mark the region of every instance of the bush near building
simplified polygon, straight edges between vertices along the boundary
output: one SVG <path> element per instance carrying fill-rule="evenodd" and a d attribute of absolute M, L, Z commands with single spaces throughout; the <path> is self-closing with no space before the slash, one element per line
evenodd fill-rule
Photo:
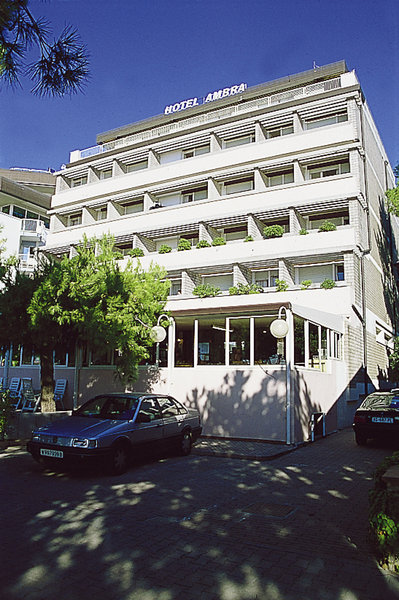
<path fill-rule="evenodd" d="M 389 467 L 399 465 L 399 452 L 395 452 L 391 457 L 387 457 L 379 466 L 374 473 L 374 486 L 369 495 L 370 510 L 369 517 L 370 532 L 372 541 L 380 566 L 395 572 L 399 574 L 399 492 L 388 488 L 383 476 Z"/>

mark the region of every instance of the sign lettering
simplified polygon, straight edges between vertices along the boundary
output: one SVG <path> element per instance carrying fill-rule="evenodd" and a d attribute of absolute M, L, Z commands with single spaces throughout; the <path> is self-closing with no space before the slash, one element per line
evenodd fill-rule
<path fill-rule="evenodd" d="M 238 85 L 234 85 L 230 87 L 221 89 L 213 92 L 209 92 L 205 97 L 201 98 L 196 97 L 181 101 L 177 103 L 166 106 L 164 110 L 164 114 L 172 114 L 186 109 L 217 100 L 238 94 L 244 92 L 247 88 L 247 83 L 242 83 Z"/>

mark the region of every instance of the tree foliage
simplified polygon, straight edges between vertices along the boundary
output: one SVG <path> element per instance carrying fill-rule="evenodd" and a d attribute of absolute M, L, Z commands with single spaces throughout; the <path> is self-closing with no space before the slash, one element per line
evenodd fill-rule
<path fill-rule="evenodd" d="M 137 376 L 137 367 L 142 359 L 148 358 L 153 341 L 150 336 L 151 327 L 156 324 L 158 316 L 163 313 L 169 289 L 169 282 L 164 281 L 165 273 L 159 266 L 153 264 L 147 272 L 143 270 L 137 260 L 129 262 L 123 271 L 113 252 L 114 241 L 110 236 L 99 239 L 84 239 L 75 257 L 41 267 L 32 278 L 18 272 L 9 274 L 6 284 L 0 295 L 0 310 L 9 307 L 0 317 L 0 338 L 3 343 L 32 344 L 40 355 L 42 384 L 42 406 L 51 406 L 53 390 L 53 350 L 58 348 L 69 349 L 86 346 L 93 350 L 116 350 L 115 361 L 117 374 L 124 381 L 134 380 Z"/>
<path fill-rule="evenodd" d="M 20 77 L 25 75 L 29 76 L 34 85 L 32 92 L 40 96 L 59 96 L 70 95 L 82 90 L 88 78 L 89 72 L 88 54 L 86 48 L 81 42 L 77 31 L 70 26 L 66 26 L 58 38 L 50 42 L 51 32 L 49 22 L 43 18 L 35 19 L 28 7 L 29 0 L 0 0 L 0 80 L 13 87 L 20 83 Z M 39 58 L 32 62 L 28 62 L 28 55 L 33 47 L 39 52 Z"/>
<path fill-rule="evenodd" d="M 388 208 L 389 211 L 399 217 L 399 163 L 394 169 L 394 173 L 397 179 L 397 184 L 395 188 L 391 189 L 386 192 Z"/>

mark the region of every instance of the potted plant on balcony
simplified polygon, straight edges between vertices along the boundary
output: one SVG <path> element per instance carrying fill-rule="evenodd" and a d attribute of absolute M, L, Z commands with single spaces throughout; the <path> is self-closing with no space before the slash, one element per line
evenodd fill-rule
<path fill-rule="evenodd" d="M 203 248 L 209 247 L 212 245 L 206 240 L 201 240 L 197 243 L 196 248 L 200 249 Z"/>
<path fill-rule="evenodd" d="M 312 280 L 303 280 L 300 285 L 302 290 L 308 289 L 311 285 L 312 284 Z"/>
<path fill-rule="evenodd" d="M 337 227 L 333 222 L 328 220 L 324 220 L 320 227 L 318 231 L 321 232 L 325 232 L 334 231 L 338 228 Z"/>
<path fill-rule="evenodd" d="M 178 243 L 177 250 L 179 251 L 183 251 L 190 250 L 192 246 L 190 241 L 184 238 L 180 238 Z"/>
<path fill-rule="evenodd" d="M 288 289 L 289 285 L 285 280 L 280 279 L 276 279 L 275 282 L 276 291 L 279 292 L 285 291 Z"/>
<path fill-rule="evenodd" d="M 284 228 L 280 225 L 276 224 L 274 225 L 266 226 L 263 231 L 264 237 L 267 239 L 273 238 L 282 237 L 284 233 Z"/>
<path fill-rule="evenodd" d="M 249 235 L 245 237 L 243 241 L 246 242 L 253 242 L 254 240 L 254 238 L 250 235 Z"/>
<path fill-rule="evenodd" d="M 307 235 L 309 233 L 307 229 L 305 228 L 301 228 L 299 232 L 299 235 Z"/>
<path fill-rule="evenodd" d="M 144 252 L 141 248 L 137 247 L 136 248 L 132 248 L 132 249 L 128 251 L 128 255 L 132 257 L 140 257 L 144 256 Z"/>
<path fill-rule="evenodd" d="M 229 294 L 232 295 L 258 294 L 259 293 L 263 292 L 263 288 L 255 283 L 251 284 L 246 284 L 238 283 L 238 285 L 237 286 L 233 286 L 229 288 Z"/>
<path fill-rule="evenodd" d="M 334 280 L 330 279 L 325 279 L 320 285 L 321 288 L 324 289 L 331 289 L 335 287 L 336 286 L 336 282 Z"/>
<path fill-rule="evenodd" d="M 195 295 L 201 298 L 210 297 L 214 297 L 220 294 L 221 293 L 221 289 L 219 287 L 208 284 L 199 284 L 194 288 L 193 293 Z"/>
<path fill-rule="evenodd" d="M 162 244 L 159 249 L 158 252 L 160 254 L 164 254 L 169 253 L 173 250 L 172 249 L 169 245 L 165 244 Z"/>
<path fill-rule="evenodd" d="M 212 246 L 217 246 L 226 245 L 226 241 L 223 237 L 219 236 L 217 237 L 215 237 L 212 242 Z"/>

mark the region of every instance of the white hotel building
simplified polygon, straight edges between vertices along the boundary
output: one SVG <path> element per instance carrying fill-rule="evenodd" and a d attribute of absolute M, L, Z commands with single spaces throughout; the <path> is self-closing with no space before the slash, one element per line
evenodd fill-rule
<path fill-rule="evenodd" d="M 46 249 L 54 255 L 72 254 L 84 235 L 91 237 L 111 233 L 123 255 L 139 247 L 144 255 L 139 260 L 144 268 L 155 262 L 165 267 L 172 285 L 166 309 L 172 317 L 166 341 L 161 343 L 159 372 L 149 365 L 140 366 L 140 379 L 135 387 L 174 395 L 188 405 L 197 406 L 201 410 L 205 435 L 295 442 L 308 439 L 313 415 L 323 415 L 326 432 L 351 424 L 353 412 L 368 389 L 379 388 L 387 377 L 388 354 L 396 324 L 396 282 L 391 266 L 397 263 L 394 227 L 386 211 L 385 191 L 394 185 L 394 176 L 355 73 L 339 62 L 249 88 L 241 84 L 207 97 L 207 103 L 194 98 L 168 107 L 164 114 L 98 135 L 96 147 L 71 153 L 70 163 L 57 174 L 56 192 L 51 204 L 51 223 Z M 79 373 L 79 403 L 95 393 L 117 389 L 109 359 L 89 354 Z M 286 340 L 278 341 L 270 334 L 270 325 L 280 312 L 289 325 Z M 218 296 L 201 298 L 192 293 L 199 284 L 209 284 L 222 290 Z M 262 293 L 230 294 L 231 286 L 257 284 Z M 282 237 L 265 238 L 265 227 L 280 224 Z M 73 384 L 73 368 L 65 360 L 64 374 L 69 371 L 69 390 Z M 318 231 L 325 220 L 337 227 L 330 231 Z M 189 250 L 178 250 L 180 239 L 189 240 Z M 222 245 L 211 245 L 216 238 L 227 242 Z M 166 245 L 172 250 L 158 253 Z"/>

